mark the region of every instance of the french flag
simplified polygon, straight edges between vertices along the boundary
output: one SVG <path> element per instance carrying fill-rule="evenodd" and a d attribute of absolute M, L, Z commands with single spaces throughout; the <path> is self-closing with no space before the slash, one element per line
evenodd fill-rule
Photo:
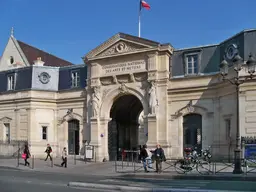
<path fill-rule="evenodd" d="M 150 6 L 146 1 L 142 0 L 140 0 L 140 11 L 143 7 L 144 8 L 148 10 L 150 10 Z"/>

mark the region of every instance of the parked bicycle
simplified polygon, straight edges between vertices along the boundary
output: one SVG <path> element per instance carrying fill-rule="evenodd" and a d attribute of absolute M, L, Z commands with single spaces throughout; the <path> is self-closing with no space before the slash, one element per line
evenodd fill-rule
<path fill-rule="evenodd" d="M 192 149 L 193 148 L 185 148 L 184 150 L 185 154 L 184 159 L 179 160 L 174 164 L 176 172 L 180 174 L 184 174 L 193 170 L 196 170 L 198 173 L 203 174 L 209 174 L 211 171 L 211 167 L 209 162 L 199 158 L 199 154 L 197 153 L 196 148 Z"/>
<path fill-rule="evenodd" d="M 202 156 L 203 160 L 208 162 L 211 163 L 212 154 L 211 153 L 211 146 L 208 146 L 208 148 L 200 151 L 203 152 L 201 154 L 201 158 Z"/>

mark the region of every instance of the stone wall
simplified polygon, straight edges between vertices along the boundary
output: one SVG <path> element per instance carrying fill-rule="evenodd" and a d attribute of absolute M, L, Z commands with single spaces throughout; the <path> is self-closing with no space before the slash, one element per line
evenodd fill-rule
<path fill-rule="evenodd" d="M 0 141 L 4 142 L 7 140 L 6 135 L 6 131 L 4 123 L 10 123 L 10 140 L 28 140 L 31 152 L 36 157 L 44 157 L 46 153 L 44 153 L 47 143 L 51 144 L 53 151 L 53 157 L 59 156 L 63 147 L 67 147 L 68 144 L 67 139 L 67 121 L 73 118 L 79 120 L 80 124 L 80 146 L 83 147 L 83 142 L 87 136 L 84 121 L 86 122 L 84 102 L 86 98 L 82 95 L 83 91 L 78 91 L 58 93 L 54 92 L 34 91 L 25 91 L 23 92 L 1 95 L 0 98 L 1 103 L 0 106 Z M 0 149 L 0 155 L 2 154 L 9 153 L 11 145 L 4 144 Z M 42 126 L 47 126 L 47 140 L 42 139 Z M 73 116 L 68 118 L 65 117 L 68 109 L 73 108 Z"/>

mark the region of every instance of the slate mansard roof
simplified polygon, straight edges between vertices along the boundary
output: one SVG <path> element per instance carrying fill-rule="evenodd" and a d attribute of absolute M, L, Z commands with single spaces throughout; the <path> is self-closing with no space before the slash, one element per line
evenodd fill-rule
<path fill-rule="evenodd" d="M 240 32 L 218 44 L 208 45 L 188 48 L 178 49 L 174 49 L 172 57 L 172 77 L 178 76 L 182 76 L 181 77 L 185 75 L 185 58 L 184 60 L 186 54 L 195 53 L 200 53 L 199 66 L 199 73 L 200 75 L 215 73 L 219 71 L 219 64 L 223 59 L 227 48 L 232 44 L 236 44 L 238 48 L 238 52 L 241 57 L 245 60 L 247 60 L 250 53 L 256 56 L 256 29 L 250 29 L 248 30 L 244 30 Z"/>
<path fill-rule="evenodd" d="M 57 57 L 51 54 L 41 50 L 37 48 L 27 44 L 21 41 L 17 40 L 18 43 L 25 56 L 30 64 L 33 65 L 33 62 L 39 57 L 41 57 L 42 61 L 46 62 L 45 63 L 44 65 L 46 66 L 61 67 L 74 65 L 72 63 Z"/>

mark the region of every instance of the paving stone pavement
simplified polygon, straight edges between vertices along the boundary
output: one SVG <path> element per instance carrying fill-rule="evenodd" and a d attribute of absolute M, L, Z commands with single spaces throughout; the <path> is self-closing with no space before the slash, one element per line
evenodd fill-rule
<path fill-rule="evenodd" d="M 195 170 L 185 175 L 176 173 L 174 168 L 172 164 L 168 163 L 163 163 L 163 173 L 159 174 L 156 174 L 153 168 L 149 173 L 145 173 L 141 163 L 134 164 L 126 162 L 106 162 L 102 163 L 88 162 L 78 159 L 75 162 L 72 157 L 68 159 L 68 167 L 64 168 L 60 166 L 61 162 L 62 162 L 60 158 L 53 159 L 53 163 L 49 160 L 44 162 L 44 159 L 34 159 L 34 168 L 33 166 L 32 159 L 29 159 L 30 167 L 24 167 L 24 160 L 20 159 L 19 167 L 17 166 L 18 162 L 17 159 L 0 159 L 0 167 L 5 167 L 24 170 L 33 171 L 48 172 L 69 174 L 82 175 L 100 175 L 113 176 L 150 177 L 168 177 L 177 176 L 177 180 L 179 176 L 196 176 L 207 177 L 207 175 L 201 175 Z M 254 177 L 256 181 L 256 171 L 254 168 L 250 168 L 252 173 L 245 174 L 241 175 L 232 175 L 233 167 L 221 164 L 220 164 L 215 167 L 210 168 L 212 172 L 208 175 L 216 177 L 220 176 L 235 177 Z M 216 174 L 212 174 L 213 172 L 220 171 L 220 172 Z"/>

